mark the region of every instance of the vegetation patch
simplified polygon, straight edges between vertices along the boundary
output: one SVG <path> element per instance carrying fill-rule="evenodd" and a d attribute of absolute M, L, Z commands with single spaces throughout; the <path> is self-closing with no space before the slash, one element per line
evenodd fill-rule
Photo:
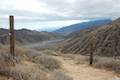
<path fill-rule="evenodd" d="M 46 68 L 50 70 L 52 70 L 59 69 L 61 65 L 61 63 L 57 60 L 49 56 L 43 55 L 41 56 L 34 57 L 36 58 L 32 61 L 35 63 L 41 64 L 42 65 Z"/>

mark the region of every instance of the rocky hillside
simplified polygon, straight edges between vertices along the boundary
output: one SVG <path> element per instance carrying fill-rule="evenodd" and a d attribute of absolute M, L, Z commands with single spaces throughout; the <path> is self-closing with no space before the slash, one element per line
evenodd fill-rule
<path fill-rule="evenodd" d="M 89 54 L 90 50 L 90 46 L 92 43 L 92 49 L 93 47 L 92 52 L 93 50 L 94 54 L 107 56 L 116 56 L 120 55 L 120 18 L 108 24 L 103 26 L 96 29 L 86 29 L 79 32 L 78 32 L 76 36 L 72 36 L 72 38 L 68 40 L 64 43 L 64 46 L 62 46 L 61 51 L 65 53 L 81 54 L 87 54 L 85 55 Z"/>
<path fill-rule="evenodd" d="M 34 43 L 48 40 L 52 40 L 62 38 L 64 37 L 58 34 L 56 34 L 49 32 L 41 32 L 24 29 L 20 29 L 22 30 L 15 30 L 16 43 L 17 42 L 19 44 L 23 44 Z M 0 29 L 0 43 L 5 44 L 9 41 L 9 35 L 8 37 L 9 30 L 5 29 Z"/>

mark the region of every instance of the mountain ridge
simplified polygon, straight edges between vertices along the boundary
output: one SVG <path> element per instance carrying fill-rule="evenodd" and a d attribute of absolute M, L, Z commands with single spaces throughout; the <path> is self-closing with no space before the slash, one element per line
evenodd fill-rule
<path fill-rule="evenodd" d="M 64 38 L 62 37 L 64 36 L 50 32 L 41 32 L 33 30 L 25 29 L 18 29 L 20 30 L 15 30 L 15 35 L 16 43 L 21 44 L 25 44 L 34 43 L 38 42 L 43 41 L 54 39 Z M 9 37 L 8 33 L 9 35 L 9 30 L 7 29 L 0 28 L 0 36 L 3 36 L 1 37 L 0 38 L 0 42 L 1 44 L 5 44 L 9 42 Z"/>
<path fill-rule="evenodd" d="M 63 53 L 67 53 L 80 54 L 88 55 L 90 51 L 89 51 L 90 49 L 89 44 L 91 43 L 94 45 L 93 49 L 94 47 L 93 53 L 98 55 L 105 56 L 120 56 L 120 49 L 119 51 L 120 45 L 119 47 L 120 43 L 120 18 L 117 19 L 110 23 L 100 27 L 96 29 L 90 30 L 89 28 L 87 32 L 86 31 L 84 32 L 85 31 L 81 32 L 81 31 L 77 33 L 78 35 L 73 37 L 64 43 L 62 47 L 61 45 L 61 50 Z M 90 43 L 90 39 L 92 39 L 92 42 L 91 41 Z"/>
<path fill-rule="evenodd" d="M 109 23 L 113 20 L 109 19 L 100 19 L 102 20 L 97 20 L 91 21 L 80 23 L 75 24 L 61 28 L 53 32 L 58 33 L 59 33 L 63 35 L 69 35 L 69 34 L 74 32 L 77 31 L 91 27 L 96 26 L 101 26 Z"/>

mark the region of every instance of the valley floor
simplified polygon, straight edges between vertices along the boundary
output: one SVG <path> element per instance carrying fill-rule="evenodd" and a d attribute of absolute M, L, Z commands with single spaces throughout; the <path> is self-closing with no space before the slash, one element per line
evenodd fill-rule
<path fill-rule="evenodd" d="M 26 48 L 31 48 L 39 50 L 40 48 L 40 50 L 45 49 L 49 48 L 47 49 L 51 48 L 52 48 L 52 49 L 61 44 L 64 40 L 65 39 L 58 39 L 54 40 L 44 41 L 42 42 L 34 43 L 27 45 L 22 46 Z"/>

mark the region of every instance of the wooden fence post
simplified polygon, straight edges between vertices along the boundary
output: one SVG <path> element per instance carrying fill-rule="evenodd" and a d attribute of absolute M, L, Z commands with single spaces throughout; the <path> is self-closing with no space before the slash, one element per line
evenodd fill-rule
<path fill-rule="evenodd" d="M 93 50 L 92 52 L 93 48 L 91 46 L 90 51 L 90 60 L 89 64 L 92 65 L 93 63 Z"/>
<path fill-rule="evenodd" d="M 94 43 L 93 45 L 94 41 L 93 34 L 91 34 L 93 33 L 89 34 L 89 47 L 90 55 L 89 59 L 90 57 L 89 61 L 89 65 L 92 65 L 93 63 L 93 55 L 94 47 Z"/>
<path fill-rule="evenodd" d="M 10 52 L 12 56 L 15 56 L 15 41 L 14 28 L 14 16 L 9 16 L 9 22 L 10 26 L 9 24 L 10 28 L 10 34 L 9 32 L 10 38 Z"/>

